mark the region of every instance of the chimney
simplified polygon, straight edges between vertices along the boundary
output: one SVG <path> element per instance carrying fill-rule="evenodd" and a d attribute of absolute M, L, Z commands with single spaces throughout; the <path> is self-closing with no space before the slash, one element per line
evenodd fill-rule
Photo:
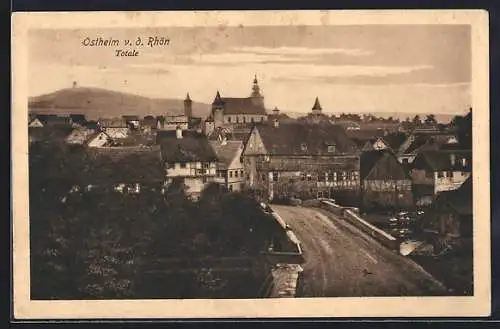
<path fill-rule="evenodd" d="M 276 129 L 277 128 L 279 127 L 279 120 L 276 118 L 274 118 L 273 125 Z"/>
<path fill-rule="evenodd" d="M 453 154 L 450 154 L 450 160 L 451 166 L 454 166 L 455 164 L 455 159 L 456 161 L 455 154 L 451 153 Z"/>
<path fill-rule="evenodd" d="M 182 130 L 180 126 L 177 126 L 176 129 L 176 138 L 178 139 L 182 139 L 183 137 Z"/>

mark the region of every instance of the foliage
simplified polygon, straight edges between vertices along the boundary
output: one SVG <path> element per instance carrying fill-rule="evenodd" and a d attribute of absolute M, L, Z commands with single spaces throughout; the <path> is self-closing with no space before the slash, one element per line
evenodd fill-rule
<path fill-rule="evenodd" d="M 30 149 L 30 222 L 32 299 L 55 299 L 130 298 L 143 295 L 142 286 L 136 283 L 145 281 L 143 272 L 157 259 L 173 257 L 183 259 L 213 256 L 254 256 L 264 249 L 274 228 L 271 220 L 263 215 L 252 196 L 244 193 L 228 193 L 215 185 L 209 185 L 196 204 L 185 196 L 182 180 L 174 180 L 164 194 L 144 187 L 139 194 L 130 194 L 101 189 L 70 192 L 73 185 L 84 184 L 89 178 L 93 167 L 111 164 L 95 163 L 83 148 L 44 143 L 34 143 Z M 210 289 L 214 274 L 208 271 L 202 276 Z M 117 170 L 123 175 L 123 170 Z"/>

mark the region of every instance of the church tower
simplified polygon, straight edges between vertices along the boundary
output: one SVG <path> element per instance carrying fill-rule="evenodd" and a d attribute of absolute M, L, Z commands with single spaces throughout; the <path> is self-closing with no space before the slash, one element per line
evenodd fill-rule
<path fill-rule="evenodd" d="M 189 94 L 188 92 L 186 98 L 184 101 L 184 114 L 188 119 L 192 117 L 192 101 L 190 98 Z"/>
<path fill-rule="evenodd" d="M 322 108 L 319 102 L 318 96 L 317 98 L 316 96 L 315 102 L 312 108 L 312 114 L 315 115 L 321 115 L 322 113 Z"/>
<path fill-rule="evenodd" d="M 252 91 L 251 95 L 252 103 L 256 106 L 264 107 L 264 98 L 260 91 L 260 88 L 258 84 L 257 76 L 255 74 L 253 82 Z"/>
<path fill-rule="evenodd" d="M 218 90 L 212 104 L 212 115 L 215 128 L 222 126 L 224 122 L 224 104 L 219 92 Z"/>

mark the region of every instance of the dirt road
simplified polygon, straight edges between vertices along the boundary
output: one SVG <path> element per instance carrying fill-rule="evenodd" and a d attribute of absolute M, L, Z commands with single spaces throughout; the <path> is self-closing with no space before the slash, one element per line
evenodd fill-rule
<path fill-rule="evenodd" d="M 305 260 L 304 268 L 303 297 L 368 296 L 417 296 L 446 295 L 446 289 L 437 281 L 414 262 L 386 248 L 345 221 L 322 209 L 289 206 L 273 205 L 272 207 L 290 226 L 302 243 Z"/>

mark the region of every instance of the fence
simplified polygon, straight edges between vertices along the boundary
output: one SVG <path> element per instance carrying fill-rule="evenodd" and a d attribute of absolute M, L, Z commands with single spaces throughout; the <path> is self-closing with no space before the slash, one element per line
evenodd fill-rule
<path fill-rule="evenodd" d="M 355 208 L 343 207 L 328 200 L 322 200 L 321 203 L 323 208 L 324 208 L 338 216 L 343 218 L 351 224 L 366 233 L 385 246 L 391 249 L 399 251 L 400 246 L 400 242 L 398 239 L 369 223 L 357 214 Z"/>

